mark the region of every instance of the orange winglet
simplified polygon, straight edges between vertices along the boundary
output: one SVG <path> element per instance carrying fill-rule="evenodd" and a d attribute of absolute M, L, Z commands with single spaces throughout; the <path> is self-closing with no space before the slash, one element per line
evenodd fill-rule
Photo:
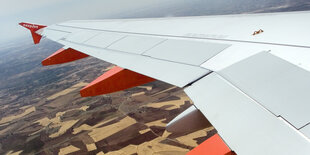
<path fill-rule="evenodd" d="M 195 148 L 188 153 L 186 154 L 189 155 L 236 155 L 235 153 L 230 150 L 230 149 L 221 138 L 218 134 L 215 134 L 215 135 L 211 137 Z"/>
<path fill-rule="evenodd" d="M 32 39 L 33 37 L 34 44 L 36 44 L 40 43 L 40 41 L 42 37 L 42 36 L 36 33 L 31 31 Z"/>
<path fill-rule="evenodd" d="M 42 38 L 43 37 L 35 32 L 41 29 L 47 27 L 43 25 L 38 25 L 29 23 L 25 23 L 23 22 L 18 24 L 30 30 L 31 32 L 34 43 L 34 44 L 38 44 Z"/>
<path fill-rule="evenodd" d="M 81 90 L 80 93 L 82 97 L 96 96 L 99 95 L 111 93 L 123 90 L 137 86 L 154 81 L 155 79 L 140 74 L 126 69 L 121 68 L 116 66 L 99 77 Z"/>
<path fill-rule="evenodd" d="M 70 62 L 87 57 L 89 56 L 85 54 L 70 48 L 66 49 L 61 48 L 53 54 L 48 57 L 42 61 L 42 65 L 45 66 L 59 64 Z"/>

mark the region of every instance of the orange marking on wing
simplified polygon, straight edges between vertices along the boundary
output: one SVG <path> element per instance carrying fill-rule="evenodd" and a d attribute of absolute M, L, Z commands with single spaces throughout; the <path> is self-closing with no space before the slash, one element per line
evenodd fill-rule
<path fill-rule="evenodd" d="M 59 64 L 70 62 L 87 57 L 89 56 L 85 54 L 70 48 L 66 49 L 60 48 L 62 49 L 60 49 L 42 61 L 42 65 L 45 66 Z"/>
<path fill-rule="evenodd" d="M 236 155 L 235 153 L 230 150 L 230 149 L 221 138 L 218 134 L 215 134 L 215 135 L 208 139 L 198 146 L 192 150 L 188 153 L 186 154 L 189 155 Z"/>
<path fill-rule="evenodd" d="M 146 76 L 126 69 L 121 68 L 116 66 L 96 79 L 87 86 L 80 91 L 80 93 L 82 97 L 94 96 L 111 93 L 123 90 L 134 87 L 154 81 L 156 80 L 154 79 Z"/>

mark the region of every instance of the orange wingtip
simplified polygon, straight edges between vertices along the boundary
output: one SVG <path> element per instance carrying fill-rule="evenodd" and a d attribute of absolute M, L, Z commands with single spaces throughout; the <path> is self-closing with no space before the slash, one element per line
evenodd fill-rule
<path fill-rule="evenodd" d="M 41 29 L 46 27 L 47 26 L 34 24 L 28 23 L 23 22 L 18 24 L 30 30 L 31 32 L 34 43 L 34 44 L 38 44 L 42 38 L 43 37 L 35 32 Z"/>
<path fill-rule="evenodd" d="M 96 79 L 87 86 L 80 91 L 81 96 L 84 97 L 94 96 L 111 93 L 123 90 L 137 86 L 151 82 L 155 80 L 155 79 L 148 77 L 132 71 L 125 69 L 116 66 Z"/>

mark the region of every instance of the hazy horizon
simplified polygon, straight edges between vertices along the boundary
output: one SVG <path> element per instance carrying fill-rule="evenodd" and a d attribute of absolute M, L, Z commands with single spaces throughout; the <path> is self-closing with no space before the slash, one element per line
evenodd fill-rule
<path fill-rule="evenodd" d="M 133 18 L 162 17 L 185 16 L 211 15 L 218 14 L 230 14 L 263 12 L 267 10 L 271 12 L 290 7 L 292 5 L 301 5 L 305 4 L 310 5 L 306 0 L 239 0 L 235 1 L 231 0 L 194 0 L 190 1 L 180 0 L 172 0 L 168 2 L 164 0 L 150 0 L 152 1 L 134 0 L 129 1 L 125 0 L 106 1 L 98 0 L 56 0 L 52 1 L 44 0 L 39 1 L 31 0 L 3 0 L 0 4 L 0 20 L 2 24 L 0 31 L 2 37 L 0 37 L 0 47 L 16 39 L 31 38 L 30 33 L 18 25 L 19 22 L 27 22 L 36 23 L 44 25 L 49 25 L 69 20 L 83 20 L 115 18 Z"/>

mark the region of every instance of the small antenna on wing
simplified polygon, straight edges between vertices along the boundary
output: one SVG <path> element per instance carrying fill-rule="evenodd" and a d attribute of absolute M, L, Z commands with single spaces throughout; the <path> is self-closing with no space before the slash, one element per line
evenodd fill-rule
<path fill-rule="evenodd" d="M 253 36 L 256 35 L 260 34 L 264 32 L 261 28 L 260 30 L 256 31 L 254 31 L 253 35 L 252 33 Z"/>

